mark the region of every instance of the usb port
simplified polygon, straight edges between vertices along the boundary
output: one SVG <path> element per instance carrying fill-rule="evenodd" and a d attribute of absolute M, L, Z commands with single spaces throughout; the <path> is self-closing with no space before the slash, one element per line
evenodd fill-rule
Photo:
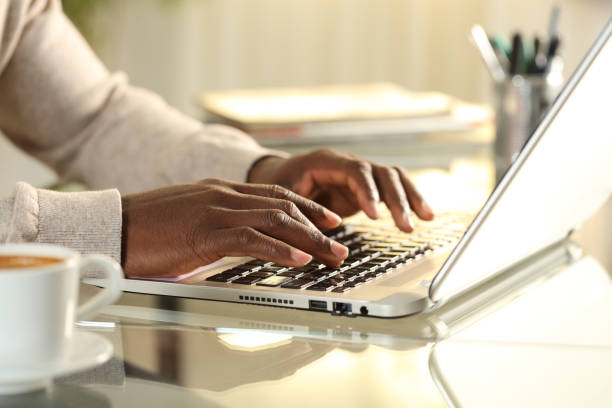
<path fill-rule="evenodd" d="M 333 312 L 334 314 L 338 314 L 347 315 L 352 314 L 352 305 L 348 303 L 338 302 L 333 302 Z"/>
<path fill-rule="evenodd" d="M 327 311 L 327 303 L 326 301 L 314 300 L 309 300 L 309 308 L 313 310 L 318 310 Z"/>

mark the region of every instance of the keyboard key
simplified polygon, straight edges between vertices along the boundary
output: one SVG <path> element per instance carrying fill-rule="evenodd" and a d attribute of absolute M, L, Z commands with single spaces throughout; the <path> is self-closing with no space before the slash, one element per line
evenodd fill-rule
<path fill-rule="evenodd" d="M 403 259 L 401 258 L 397 260 L 388 264 L 384 269 L 388 272 L 392 269 L 396 268 L 403 265 Z"/>
<path fill-rule="evenodd" d="M 327 275 L 323 274 L 324 275 L 312 273 L 308 273 L 301 276 L 300 279 L 304 279 L 312 281 L 317 281 L 325 277 Z"/>
<path fill-rule="evenodd" d="M 327 281 L 322 281 L 318 283 L 307 288 L 307 290 L 324 291 L 329 291 L 333 289 L 336 285 L 333 284 Z"/>
<path fill-rule="evenodd" d="M 336 275 L 323 281 L 321 282 L 328 282 L 334 285 L 335 286 L 339 286 L 345 283 L 346 279 L 339 277 L 337 276 L 339 275 Z"/>
<path fill-rule="evenodd" d="M 241 264 L 243 265 L 239 265 L 232 268 L 232 270 L 239 271 L 254 271 L 258 270 L 262 268 L 262 266 L 251 265 L 245 264 Z"/>
<path fill-rule="evenodd" d="M 206 279 L 207 281 L 220 282 L 226 283 L 233 279 L 236 275 L 224 272 L 209 277 Z"/>
<path fill-rule="evenodd" d="M 364 263 L 357 268 L 369 271 L 372 270 L 379 268 L 381 266 L 380 263 L 375 263 L 374 260 L 371 260 L 371 261 Z"/>
<path fill-rule="evenodd" d="M 304 273 L 308 273 L 310 272 L 319 270 L 319 266 L 317 265 L 312 265 L 310 264 L 305 266 L 297 268 L 293 268 L 290 270 L 295 271 L 296 271 Z"/>
<path fill-rule="evenodd" d="M 289 268 L 283 266 L 273 265 L 271 266 L 267 266 L 262 269 L 263 272 L 279 273 L 288 270 Z"/>
<path fill-rule="evenodd" d="M 354 231 L 353 226 L 348 225 L 341 225 L 337 227 L 329 230 L 323 231 L 324 235 L 325 235 L 335 240 L 337 240 L 346 236 L 347 235 L 352 234 Z"/>
<path fill-rule="evenodd" d="M 383 252 L 379 249 L 372 248 L 368 248 L 368 249 L 362 252 L 362 254 L 364 254 L 372 258 L 374 258 L 381 255 Z"/>
<path fill-rule="evenodd" d="M 340 286 L 333 289 L 332 292 L 339 293 L 345 293 L 351 290 L 353 288 L 350 286 Z"/>
<path fill-rule="evenodd" d="M 318 269 L 322 269 L 328 266 L 325 265 L 317 262 L 312 262 L 307 265 L 307 266 L 314 267 L 312 268 Z"/>
<path fill-rule="evenodd" d="M 234 276 L 238 276 L 246 274 L 250 272 L 250 270 L 248 270 L 232 268 L 221 273 L 228 274 L 233 274 Z"/>
<path fill-rule="evenodd" d="M 346 244 L 343 245 L 348 245 L 362 241 L 365 237 L 361 234 L 356 232 L 354 232 L 346 235 L 342 238 L 342 242 Z"/>
<path fill-rule="evenodd" d="M 399 258 L 403 258 L 409 255 L 409 252 L 405 251 L 392 250 L 392 251 L 387 252 L 383 255 L 387 255 L 398 256 Z"/>
<path fill-rule="evenodd" d="M 249 275 L 241 277 L 232 281 L 231 283 L 246 285 L 252 285 L 258 281 L 262 280 L 264 278 L 263 277 L 252 274 L 253 275 Z"/>
<path fill-rule="evenodd" d="M 281 276 L 295 278 L 301 277 L 304 273 L 304 272 L 298 270 L 292 269 L 285 271 L 277 274 L 277 276 Z"/>
<path fill-rule="evenodd" d="M 367 282 L 366 280 L 360 277 L 346 283 L 345 286 L 352 287 L 356 287 L 361 285 Z"/>
<path fill-rule="evenodd" d="M 245 276 L 254 276 L 264 279 L 270 276 L 273 276 L 274 274 L 270 272 L 259 271 L 257 272 L 253 272 Z"/>
<path fill-rule="evenodd" d="M 268 266 L 273 264 L 273 262 L 256 259 L 250 261 L 243 265 L 258 266 Z"/>
<path fill-rule="evenodd" d="M 345 226 L 343 225 L 341 225 L 337 227 L 331 229 L 323 230 L 322 233 L 328 237 L 335 237 L 339 234 L 344 234 L 344 230 Z"/>
<path fill-rule="evenodd" d="M 348 280 L 353 275 L 350 275 L 345 272 L 344 272 L 332 276 L 330 279 L 335 279 L 342 282 Z"/>
<path fill-rule="evenodd" d="M 379 261 L 386 260 L 390 262 L 394 262 L 401 258 L 397 255 L 389 255 L 386 253 L 385 253 L 375 259 L 375 261 Z"/>
<path fill-rule="evenodd" d="M 292 279 L 293 278 L 283 276 L 273 275 L 269 277 L 257 282 L 256 285 L 261 286 L 276 287 L 281 285 Z"/>
<path fill-rule="evenodd" d="M 358 255 L 353 255 L 346 258 L 342 266 L 344 270 L 359 265 L 360 263 L 368 261 L 370 259 L 370 255 L 364 254 L 365 255 L 360 254 Z"/>
<path fill-rule="evenodd" d="M 388 236 L 384 236 L 372 235 L 373 236 L 363 237 L 365 238 L 361 241 L 364 243 L 367 243 L 371 245 L 372 246 L 377 244 L 377 243 L 382 241 L 386 239 L 387 237 Z"/>
<path fill-rule="evenodd" d="M 382 276 L 386 271 L 384 270 L 386 269 L 377 269 L 377 270 L 370 272 L 363 276 L 362 278 L 367 279 L 368 277 L 375 278 Z"/>
<path fill-rule="evenodd" d="M 368 242 L 355 242 L 347 246 L 349 251 L 349 255 L 352 255 L 357 254 L 364 251 L 372 246 L 372 243 Z"/>
<path fill-rule="evenodd" d="M 374 266 L 383 267 L 389 264 L 390 263 L 388 259 L 383 259 L 375 258 L 371 260 L 368 262 L 364 264 L 367 266 Z"/>
<path fill-rule="evenodd" d="M 338 267 L 326 267 L 320 270 L 314 272 L 316 273 L 314 274 L 318 273 L 321 275 L 329 276 L 335 274 L 346 271 L 349 267 L 345 265 L 342 265 Z"/>
<path fill-rule="evenodd" d="M 341 285 L 345 282 L 343 280 L 333 278 L 326 279 L 308 288 L 310 290 L 323 290 L 328 291 L 336 287 Z"/>
<path fill-rule="evenodd" d="M 282 285 L 281 287 L 291 289 L 304 289 L 311 285 L 315 283 L 314 281 L 307 279 L 295 279 Z"/>
<path fill-rule="evenodd" d="M 369 272 L 369 271 L 350 270 L 343 273 L 343 276 L 344 274 L 346 280 L 350 280 L 360 276 L 361 274 Z"/>
<path fill-rule="evenodd" d="M 367 266 L 359 265 L 361 266 L 357 267 L 345 272 L 345 274 L 349 275 L 350 276 L 359 276 L 369 272 L 374 269 L 373 268 L 372 266 Z"/>

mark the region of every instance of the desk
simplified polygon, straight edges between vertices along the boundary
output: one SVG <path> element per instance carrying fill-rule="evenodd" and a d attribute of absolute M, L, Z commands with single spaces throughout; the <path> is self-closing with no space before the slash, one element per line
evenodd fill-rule
<path fill-rule="evenodd" d="M 612 402 L 612 377 L 608 374 L 612 361 L 612 329 L 609 314 L 612 309 L 612 288 L 608 271 L 594 258 L 587 256 L 569 267 L 565 267 L 545 282 L 448 339 L 437 343 L 408 338 L 376 338 L 375 345 L 366 338 L 351 338 L 341 341 L 307 333 L 334 332 L 334 316 L 328 316 L 328 326 L 306 324 L 305 333 L 297 333 L 273 320 L 253 322 L 250 318 L 255 310 L 269 307 L 232 305 L 231 310 L 243 312 L 245 323 L 252 323 L 252 329 L 232 330 L 234 322 L 219 315 L 214 319 L 193 320 L 204 311 L 215 310 L 220 303 L 129 294 L 124 295 L 118 304 L 96 319 L 116 323 L 116 327 L 95 330 L 114 343 L 115 358 L 99 369 L 57 381 L 49 394 L 32 394 L 9 399 L 26 405 L 8 405 L 8 398 L 0 398 L 0 406 L 46 407 L 51 406 L 124 407 L 240 407 L 244 406 L 283 407 L 337 406 L 342 407 L 437 407 L 452 406 L 485 407 L 610 406 Z M 396 319 L 397 325 L 406 324 L 406 319 Z M 176 310 L 150 309 L 147 305 Z M 126 310 L 136 312 L 128 317 Z"/>
<path fill-rule="evenodd" d="M 356 317 L 353 324 L 323 313 L 299 311 L 289 320 L 285 311 L 276 308 L 134 294 L 124 294 L 116 305 L 107 308 L 95 320 L 113 323 L 113 328 L 87 328 L 111 340 L 116 348 L 113 359 L 99 368 L 56 381 L 53 388 L 47 392 L 0 398 L 0 406 L 45 407 L 55 406 L 84 407 L 289 407 L 436 407 L 455 406 L 478 407 L 539 407 L 612 406 L 612 318 L 612 285 L 607 250 L 592 256 L 602 249 L 600 238 L 608 226 L 611 207 L 610 203 L 577 235 L 587 255 L 576 262 L 556 270 L 548 280 L 536 284 L 520 296 L 493 307 L 466 328 L 440 341 L 406 335 L 405 326 L 411 324 L 410 318 L 386 320 Z M 91 296 L 97 289 L 83 285 L 83 298 Z M 611 240 L 606 239 L 602 248 L 609 247 Z"/>

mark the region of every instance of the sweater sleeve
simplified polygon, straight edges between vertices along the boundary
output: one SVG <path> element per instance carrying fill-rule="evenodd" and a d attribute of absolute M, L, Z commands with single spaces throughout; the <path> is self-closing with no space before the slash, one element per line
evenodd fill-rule
<path fill-rule="evenodd" d="M 37 189 L 26 183 L 17 183 L 11 196 L 0 200 L 0 242 L 27 242 L 50 243 L 71 248 L 83 253 L 102 253 L 110 256 L 119 262 L 121 245 L 121 203 L 118 191 L 113 189 L 101 191 L 81 192 L 77 193 L 59 192 Z"/>

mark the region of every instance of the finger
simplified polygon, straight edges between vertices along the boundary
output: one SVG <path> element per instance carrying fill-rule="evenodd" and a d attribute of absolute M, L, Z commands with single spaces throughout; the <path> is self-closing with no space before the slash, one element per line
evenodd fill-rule
<path fill-rule="evenodd" d="M 282 265 L 292 267 L 297 267 L 304 266 L 313 259 L 310 255 L 286 243 L 264 234 L 249 227 L 237 227 L 227 229 L 217 230 L 210 232 L 208 238 L 202 242 L 198 250 L 204 252 L 214 253 L 217 257 L 221 258 L 225 256 L 250 256 L 255 258 L 273 262 Z"/>
<path fill-rule="evenodd" d="M 347 185 L 356 197 L 360 207 L 370 218 L 376 219 L 379 215 L 377 205 L 380 200 L 380 195 L 375 182 L 372 172 L 372 167 L 369 162 L 360 160 L 350 160 L 347 165 L 348 170 L 347 179 Z"/>
<path fill-rule="evenodd" d="M 318 261 L 329 266 L 339 266 L 348 255 L 348 249 L 344 246 L 323 235 L 317 228 L 300 223 L 283 211 L 278 209 L 262 209 L 250 210 L 228 210 L 224 218 L 228 221 L 227 225 L 232 227 L 249 226 L 260 232 L 286 243 L 313 256 Z"/>
<path fill-rule="evenodd" d="M 298 222 L 313 229 L 317 228 L 300 210 L 295 203 L 288 200 L 286 200 L 264 197 L 256 195 L 242 194 L 239 199 L 232 203 L 228 203 L 227 207 L 231 207 L 231 209 L 250 210 L 271 210 L 271 209 L 283 211 L 289 216 Z"/>
<path fill-rule="evenodd" d="M 421 195 L 416 188 L 409 178 L 404 170 L 400 168 L 396 167 L 398 173 L 403 186 L 407 194 L 408 199 L 410 206 L 421 219 L 426 220 L 433 220 L 434 216 L 434 212 Z"/>
<path fill-rule="evenodd" d="M 351 191 L 346 187 L 337 187 L 333 188 L 327 188 L 319 190 L 318 194 L 312 199 L 330 209 L 342 217 L 347 217 L 356 214 L 360 209 L 359 205 Z"/>
<path fill-rule="evenodd" d="M 378 211 L 377 204 L 380 199 L 379 193 L 372 172 L 372 165 L 367 161 L 335 156 L 331 160 L 326 158 L 319 158 L 319 162 L 313 163 L 313 170 L 310 170 L 311 177 L 315 180 L 315 183 L 321 186 L 329 186 L 348 187 L 352 193 L 356 198 L 360 208 L 371 218 L 378 218 Z M 313 160 L 317 160 L 316 156 Z"/>
<path fill-rule="evenodd" d="M 412 232 L 414 228 L 414 224 L 410 214 L 410 207 L 398 171 L 393 168 L 381 166 L 375 166 L 374 171 L 375 177 L 382 195 L 383 201 L 385 202 L 391 213 L 396 225 L 403 231 Z"/>
<path fill-rule="evenodd" d="M 342 220 L 338 215 L 319 204 L 313 201 L 303 197 L 281 186 L 275 185 L 249 184 L 242 184 L 236 187 L 237 191 L 247 194 L 284 201 L 292 202 L 302 214 L 315 225 L 320 228 L 333 228 L 339 225 Z M 275 208 L 281 208 L 278 206 Z"/>

